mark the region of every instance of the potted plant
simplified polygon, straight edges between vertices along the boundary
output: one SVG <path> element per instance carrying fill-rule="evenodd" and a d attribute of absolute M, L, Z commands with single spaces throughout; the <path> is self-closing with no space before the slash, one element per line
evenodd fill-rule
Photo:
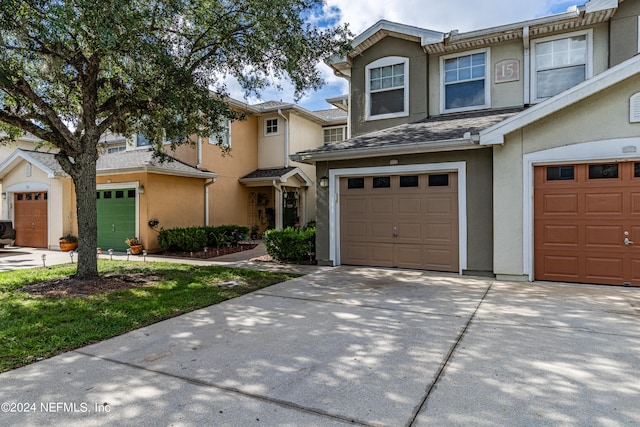
<path fill-rule="evenodd" d="M 78 239 L 75 235 L 67 234 L 59 239 L 59 243 L 60 249 L 61 251 L 68 252 L 74 250 L 78 247 Z"/>
<path fill-rule="evenodd" d="M 253 240 L 257 240 L 258 236 L 259 226 L 257 225 L 253 225 L 250 230 L 251 239 Z"/>
<path fill-rule="evenodd" d="M 135 255 L 139 254 L 142 252 L 143 248 L 142 244 L 139 238 L 135 237 L 131 238 L 125 239 L 125 243 L 130 247 L 130 252 Z"/>

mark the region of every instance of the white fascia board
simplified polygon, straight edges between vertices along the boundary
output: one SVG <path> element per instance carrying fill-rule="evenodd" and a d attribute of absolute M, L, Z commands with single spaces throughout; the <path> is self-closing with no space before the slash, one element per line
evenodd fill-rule
<path fill-rule="evenodd" d="M 217 178 L 217 174 L 212 172 L 196 171 L 192 172 L 182 171 L 172 171 L 160 168 L 154 167 L 143 166 L 141 167 L 118 168 L 110 169 L 101 169 L 96 172 L 96 176 L 117 175 L 135 173 L 152 173 L 164 175 L 208 179 L 212 179 Z"/>
<path fill-rule="evenodd" d="M 353 40 L 352 47 L 355 48 L 369 38 L 379 31 L 384 30 L 412 36 L 423 40 L 423 44 L 434 43 L 442 40 L 445 34 L 437 31 L 436 31 L 398 23 L 385 20 L 381 20 L 376 23 L 364 31 Z"/>
<path fill-rule="evenodd" d="M 608 70 L 524 111 L 480 132 L 480 145 L 487 145 L 500 144 L 504 142 L 504 135 L 528 125 L 610 87 L 640 72 L 640 54 Z"/>
<path fill-rule="evenodd" d="M 0 179 L 7 175 L 10 170 L 17 166 L 18 163 L 23 160 L 30 163 L 42 171 L 46 173 L 48 178 L 55 178 L 59 176 L 66 176 L 66 174 L 57 173 L 53 170 L 47 166 L 38 161 L 32 157 L 26 152 L 18 148 L 7 158 L 4 162 L 0 163 Z"/>
<path fill-rule="evenodd" d="M 355 148 L 325 152 L 313 153 L 307 153 L 303 152 L 297 153 L 290 158 L 295 161 L 310 164 L 320 161 L 334 161 L 397 155 L 417 154 L 433 152 L 466 150 L 471 149 L 483 148 L 469 139 L 463 139 L 431 141 L 416 143 L 396 145 L 385 147 Z"/>
<path fill-rule="evenodd" d="M 619 4 L 619 0 L 590 0 L 584 4 L 584 8 L 587 13 L 590 13 L 610 9 L 618 8 Z"/>

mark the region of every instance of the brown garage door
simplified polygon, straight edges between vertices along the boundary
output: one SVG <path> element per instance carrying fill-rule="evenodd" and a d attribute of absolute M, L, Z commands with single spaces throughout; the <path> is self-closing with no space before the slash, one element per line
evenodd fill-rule
<path fill-rule="evenodd" d="M 601 284 L 628 285 L 640 286 L 640 163 L 627 162 L 622 163 L 549 166 L 535 167 L 535 202 L 534 247 L 535 279 Z"/>
<path fill-rule="evenodd" d="M 340 206 L 340 255 L 342 264 L 408 268 L 455 272 L 459 271 L 458 233 L 457 173 L 439 173 L 435 174 L 341 178 Z"/>
<path fill-rule="evenodd" d="M 48 244 L 47 194 L 48 192 L 30 192 L 26 193 L 17 193 L 14 195 L 15 217 L 15 224 L 16 236 L 15 245 L 29 247 L 46 248 Z"/>

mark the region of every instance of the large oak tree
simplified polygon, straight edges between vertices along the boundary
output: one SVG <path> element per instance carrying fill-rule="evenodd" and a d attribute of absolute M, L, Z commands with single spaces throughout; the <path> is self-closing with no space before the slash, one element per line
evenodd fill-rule
<path fill-rule="evenodd" d="M 317 62 L 347 51 L 349 34 L 346 27 L 321 28 L 314 24 L 322 10 L 322 1 L 302 0 L 0 0 L 0 126 L 4 142 L 26 133 L 33 134 L 57 149 L 56 159 L 75 184 L 79 238 L 78 278 L 86 279 L 98 276 L 95 249 L 97 245 L 96 188 L 96 163 L 100 150 L 100 137 L 109 131 L 129 136 L 140 131 L 153 141 L 159 153 L 164 137 L 177 143 L 186 142 L 185 135 L 197 133 L 205 136 L 220 132 L 221 118 L 237 118 L 225 101 L 224 77 L 234 76 L 248 92 L 259 90 L 270 82 L 287 77 L 294 84 L 297 94 L 320 87 L 322 82 L 316 67 Z"/>

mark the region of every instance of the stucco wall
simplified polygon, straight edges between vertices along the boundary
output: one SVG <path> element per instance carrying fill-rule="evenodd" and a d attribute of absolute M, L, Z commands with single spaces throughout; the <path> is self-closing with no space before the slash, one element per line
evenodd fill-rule
<path fill-rule="evenodd" d="M 386 37 L 353 59 L 351 86 L 351 137 L 390 127 L 423 119 L 428 115 L 427 108 L 427 58 L 419 43 L 390 37 Z M 372 62 L 390 56 L 409 57 L 409 116 L 389 119 L 375 120 L 366 121 L 365 80 L 365 67 Z"/>
<path fill-rule="evenodd" d="M 640 158 L 640 141 L 637 145 L 637 154 L 623 154 L 621 150 L 613 152 L 608 151 L 609 141 L 621 138 L 639 139 L 640 135 L 640 123 L 629 123 L 629 97 L 640 90 L 640 76 L 636 76 L 609 89 L 508 135 L 503 146 L 494 147 L 494 262 L 495 273 L 499 276 L 526 279 L 531 269 L 531 260 L 526 253 L 532 237 L 533 226 L 527 203 L 523 196 L 525 192 L 533 193 L 530 183 L 524 179 L 533 171 L 524 169 L 523 156 L 561 147 L 575 146 L 583 159 L 597 160 L 636 159 Z M 593 145 L 589 145 L 587 151 L 581 149 L 577 144 L 593 143 L 598 147 L 597 152 Z M 528 188 L 524 188 L 526 181 Z"/>
<path fill-rule="evenodd" d="M 491 149 L 472 150 L 429 154 L 419 154 L 408 156 L 399 156 L 336 162 L 328 163 L 331 169 L 389 166 L 392 159 L 397 160 L 399 165 L 431 164 L 447 162 L 465 162 L 467 178 L 466 182 L 467 200 L 467 251 L 468 255 L 466 272 L 476 274 L 483 274 L 490 273 L 493 268 L 493 245 L 492 241 L 493 231 L 492 202 L 492 156 Z M 329 260 L 330 247 L 329 212 L 329 205 L 331 201 L 328 189 L 319 189 L 317 200 L 318 229 L 317 238 L 317 257 L 321 262 Z M 329 174 L 325 164 L 322 162 L 318 164 L 317 173 L 318 177 Z"/>
<path fill-rule="evenodd" d="M 258 117 L 258 168 L 263 169 L 284 167 L 285 149 L 286 122 L 284 118 L 275 113 Z M 265 121 L 268 119 L 275 119 L 278 118 L 278 133 L 275 135 L 265 135 Z M 288 112 L 283 114 L 288 117 Z"/>
<path fill-rule="evenodd" d="M 291 136 L 290 154 L 322 146 L 323 144 L 323 130 L 322 126 L 294 114 L 290 115 Z M 303 226 L 308 222 L 316 219 L 316 187 L 315 183 L 311 187 L 307 187 L 305 200 L 306 204 L 306 211 L 300 212 L 300 219 Z M 309 179 L 316 181 L 316 166 L 290 161 L 290 166 L 299 168 L 306 174 Z M 301 209 L 305 209 L 304 205 Z"/>
<path fill-rule="evenodd" d="M 611 66 L 617 65 L 625 60 L 630 58 L 639 52 L 639 48 L 638 43 L 639 37 L 638 33 L 639 27 L 638 15 L 640 15 L 640 3 L 636 0 L 628 0 L 621 3 L 617 12 L 611 20 L 610 26 L 611 42 L 611 52 L 610 56 Z"/>

